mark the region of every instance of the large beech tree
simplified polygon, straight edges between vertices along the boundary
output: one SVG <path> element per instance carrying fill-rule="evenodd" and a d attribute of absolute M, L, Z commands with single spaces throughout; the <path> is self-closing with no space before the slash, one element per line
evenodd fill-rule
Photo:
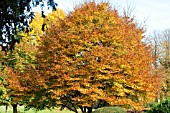
<path fill-rule="evenodd" d="M 143 29 L 138 27 L 136 23 L 134 23 L 133 19 L 126 16 L 119 16 L 117 9 L 112 9 L 109 3 L 102 3 L 88 2 L 74 8 L 74 11 L 69 13 L 63 20 L 59 20 L 57 25 L 52 23 L 46 32 L 46 35 L 41 36 L 42 44 L 39 48 L 39 53 L 36 55 L 38 64 L 37 69 L 38 73 L 46 80 L 50 91 L 54 93 L 53 98 L 57 100 L 57 103 L 77 113 L 76 106 L 78 106 L 84 112 L 91 112 L 93 104 L 98 101 L 103 100 L 112 105 L 116 105 L 123 106 L 128 108 L 143 109 L 145 103 L 151 101 L 155 98 L 158 87 L 157 80 L 159 78 L 151 73 L 153 60 L 151 56 L 151 48 L 141 41 L 144 38 L 143 33 L 144 33 Z"/>

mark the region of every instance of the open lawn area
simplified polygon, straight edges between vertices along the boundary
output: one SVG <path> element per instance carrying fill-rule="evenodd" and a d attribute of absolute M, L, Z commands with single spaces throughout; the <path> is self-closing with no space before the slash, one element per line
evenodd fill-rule
<path fill-rule="evenodd" d="M 74 112 L 67 110 L 63 110 L 61 111 L 57 109 L 51 111 L 50 110 L 46 110 L 38 111 L 37 113 L 74 113 Z M 18 110 L 19 113 L 35 113 L 37 112 L 34 110 L 24 111 L 24 107 L 19 107 Z M 0 106 L 0 113 L 5 113 L 5 106 Z M 8 113 L 12 113 L 12 107 L 8 107 Z"/>

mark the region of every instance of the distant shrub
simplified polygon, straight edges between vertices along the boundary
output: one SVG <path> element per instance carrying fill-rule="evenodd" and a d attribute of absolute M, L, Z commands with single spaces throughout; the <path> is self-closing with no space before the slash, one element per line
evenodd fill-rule
<path fill-rule="evenodd" d="M 126 113 L 126 109 L 125 108 L 117 107 L 104 107 L 102 108 L 96 109 L 96 110 L 91 113 Z"/>
<path fill-rule="evenodd" d="M 146 112 L 147 113 L 170 113 L 170 97 L 168 98 L 164 101 L 160 103 L 155 104 L 150 108 L 152 109 Z"/>

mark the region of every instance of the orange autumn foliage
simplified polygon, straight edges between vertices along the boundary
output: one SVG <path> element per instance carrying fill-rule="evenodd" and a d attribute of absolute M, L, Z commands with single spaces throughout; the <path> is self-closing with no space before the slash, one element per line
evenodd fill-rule
<path fill-rule="evenodd" d="M 7 52 L 7 56 L 3 51 L 1 52 L 0 53 L 0 75 L 4 78 L 8 85 L 4 87 L 9 90 L 7 96 L 12 98 L 10 100 L 10 104 L 16 104 L 20 103 L 25 104 L 24 101 L 28 105 L 32 104 L 36 105 L 41 102 L 35 99 L 35 95 L 40 92 L 40 96 L 42 94 L 41 90 L 42 90 L 46 89 L 45 80 L 36 72 L 35 67 L 36 64 L 34 64 L 35 60 L 35 55 L 38 50 L 37 46 L 41 44 L 41 40 L 40 38 L 44 33 L 41 28 L 43 23 L 46 23 L 46 26 L 52 22 L 55 23 L 58 18 L 64 18 L 65 14 L 64 13 L 61 9 L 56 9 L 56 11 L 54 11 L 48 14 L 48 15 L 45 19 L 41 17 L 41 13 L 36 13 L 36 15 L 32 22 L 31 24 L 30 22 L 30 26 L 32 30 L 28 33 L 22 32 L 17 32 L 22 36 L 22 40 L 19 43 L 15 45 L 15 49 L 12 52 L 10 51 Z M 41 101 L 45 101 L 48 99 L 44 98 L 46 99 L 41 99 Z M 32 99 L 34 99 L 37 101 L 32 102 Z"/>
<path fill-rule="evenodd" d="M 153 99 L 156 95 L 158 87 L 158 77 L 154 75 L 151 75 L 152 61 L 150 47 L 146 46 L 141 40 L 145 37 L 142 36 L 143 32 L 141 28 L 137 28 L 136 24 L 134 24 L 133 19 L 119 16 L 116 10 L 111 10 L 109 5 L 104 3 L 100 4 L 95 4 L 94 2 L 85 4 L 78 8 L 75 8 L 75 11 L 71 13 L 63 20 L 59 20 L 58 24 L 54 23 L 50 23 L 49 29 L 42 38 L 43 45 L 39 47 L 40 52 L 37 56 L 38 63 L 37 72 L 31 69 L 22 67 L 25 59 L 18 59 L 17 66 L 14 66 L 24 70 L 24 72 L 6 67 L 5 72 L 11 77 L 6 79 L 10 82 L 9 88 L 14 90 L 9 94 L 16 97 L 14 103 L 24 99 L 24 96 L 33 97 L 34 91 L 40 90 L 48 85 L 49 90 L 55 94 L 53 98 L 60 101 L 60 97 L 65 94 L 72 96 L 72 101 L 79 106 L 92 106 L 93 103 L 100 99 L 104 100 L 113 105 L 123 105 L 126 107 L 132 106 L 136 109 L 142 109 L 144 104 L 145 103 Z M 29 43 L 24 42 L 17 46 L 18 49 L 28 53 L 28 56 L 34 57 L 34 53 L 31 53 L 34 47 L 33 45 L 29 46 Z M 27 58 L 25 63 L 28 63 Z"/>
<path fill-rule="evenodd" d="M 156 96 L 159 86 L 157 82 L 160 78 L 156 75 L 152 75 L 152 64 L 154 61 L 151 56 L 151 48 L 141 41 L 144 38 L 143 33 L 143 29 L 138 27 L 136 23 L 134 23 L 133 18 L 122 16 L 119 15 L 116 9 L 113 10 L 108 3 L 101 3 L 89 2 L 75 8 L 73 12 L 70 12 L 63 20 L 58 20 L 58 24 L 51 24 L 45 35 L 41 37 L 42 41 L 42 45 L 38 48 L 40 52 L 37 55 L 37 61 L 38 65 L 37 70 L 48 82 L 48 86 L 55 95 L 54 96 L 61 104 L 60 99 L 63 95 L 70 95 L 72 100 L 76 105 L 89 107 L 99 100 L 104 100 L 111 105 L 119 105 L 127 107 L 132 107 L 139 110 L 143 109 L 145 103 L 153 100 Z"/>

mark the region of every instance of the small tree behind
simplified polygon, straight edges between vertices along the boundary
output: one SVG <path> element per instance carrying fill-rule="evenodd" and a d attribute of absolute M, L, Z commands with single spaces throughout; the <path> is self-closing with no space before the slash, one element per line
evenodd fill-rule
<path fill-rule="evenodd" d="M 170 30 L 168 29 L 165 30 L 161 32 L 154 32 L 152 35 L 151 40 L 153 52 L 153 56 L 156 58 L 156 62 L 154 63 L 154 67 L 159 71 L 161 76 L 162 76 L 163 80 L 162 92 L 160 94 L 160 99 L 163 100 L 168 97 L 169 97 L 170 93 L 170 76 L 169 78 L 170 73 L 169 68 L 170 70 Z"/>
<path fill-rule="evenodd" d="M 8 53 L 6 56 L 4 51 L 0 51 L 0 76 L 8 83 L 5 87 L 2 83 L 2 86 L 9 90 L 8 94 L 7 92 L 7 97 L 10 97 L 11 102 L 10 100 L 9 104 L 13 105 L 15 108 L 14 113 L 18 112 L 17 111 L 17 104 L 24 104 L 29 107 L 33 107 L 38 109 L 42 109 L 47 108 L 45 107 L 51 108 L 52 104 L 48 102 L 48 98 L 49 99 L 47 95 L 49 94 L 46 89 L 46 86 L 43 78 L 36 72 L 35 67 L 35 55 L 38 50 L 37 45 L 38 47 L 41 43 L 40 35 L 41 36 L 45 34 L 42 30 L 42 25 L 44 22 L 47 26 L 55 17 L 55 19 L 64 18 L 65 15 L 63 11 L 59 9 L 55 9 L 57 10 L 49 14 L 51 16 L 47 16 L 45 19 L 41 17 L 40 13 L 36 13 L 36 15 L 30 26 L 33 29 L 28 33 L 23 32 L 19 32 L 17 33 L 19 34 L 14 37 L 22 36 L 20 43 L 15 45 L 15 50 L 11 51 L 8 51 Z M 55 106 L 55 104 L 52 105 Z M 4 96 L 3 94 L 2 97 Z M 1 81 L 0 84 L 1 85 Z"/>

